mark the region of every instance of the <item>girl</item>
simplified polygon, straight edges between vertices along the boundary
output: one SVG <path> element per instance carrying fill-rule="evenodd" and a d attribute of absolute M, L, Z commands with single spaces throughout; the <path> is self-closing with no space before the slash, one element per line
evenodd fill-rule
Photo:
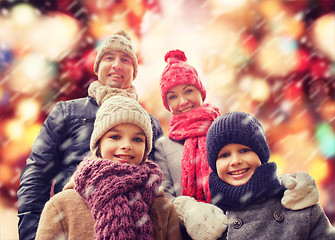
<path fill-rule="evenodd" d="M 152 147 L 152 130 L 149 115 L 135 99 L 119 96 L 113 96 L 102 103 L 97 113 L 93 131 L 90 142 L 91 156 L 87 157 L 80 163 L 71 180 L 65 187 L 63 191 L 51 198 L 46 204 L 42 213 L 37 232 L 36 239 L 177 239 L 181 239 L 178 218 L 173 205 L 164 196 L 163 191 L 157 191 L 163 176 L 157 165 L 146 159 Z"/>
<path fill-rule="evenodd" d="M 193 239 L 216 239 L 222 235 L 226 228 L 226 217 L 219 208 L 209 203 L 211 199 L 208 183 L 208 178 L 211 171 L 207 161 L 206 150 L 206 136 L 208 129 L 212 123 L 220 114 L 218 108 L 212 106 L 204 102 L 206 97 L 206 91 L 201 81 L 195 68 L 189 65 L 186 58 L 185 53 L 179 50 L 168 51 L 164 58 L 167 64 L 162 74 L 160 82 L 161 94 L 163 103 L 166 109 L 172 113 L 168 136 L 164 136 L 158 139 L 155 144 L 155 160 L 162 170 L 163 174 L 163 180 L 162 184 L 166 197 L 173 201 L 182 224 L 184 225 L 189 236 Z M 304 178 L 310 179 L 311 177 L 304 174 L 295 174 L 283 176 L 283 184 L 290 183 L 294 181 L 297 183 L 295 187 L 285 192 L 283 199 L 283 204 L 290 209 L 300 209 L 315 204 L 318 200 L 318 194 L 316 186 L 310 188 L 313 190 L 308 193 L 303 191 L 307 185 L 299 179 Z M 289 198 L 293 194 L 302 196 L 299 198 Z M 307 195 L 312 197 L 307 201 L 303 201 Z"/>
<path fill-rule="evenodd" d="M 319 204 L 297 211 L 292 211 L 284 208 L 281 203 L 284 190 L 276 174 L 276 163 L 268 162 L 270 155 L 270 150 L 266 140 L 264 129 L 256 118 L 246 113 L 240 112 L 230 112 L 216 119 L 208 131 L 207 138 L 207 153 L 209 165 L 213 171 L 210 175 L 209 182 L 209 188 L 216 205 L 224 211 L 228 219 L 228 228 L 221 239 L 335 239 L 335 231 Z"/>

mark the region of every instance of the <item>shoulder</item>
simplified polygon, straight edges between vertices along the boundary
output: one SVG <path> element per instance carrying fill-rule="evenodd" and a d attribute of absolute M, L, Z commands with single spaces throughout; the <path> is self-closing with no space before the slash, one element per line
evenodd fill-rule
<path fill-rule="evenodd" d="M 88 97 L 81 98 L 65 101 L 61 101 L 56 104 L 55 108 L 61 108 L 64 113 L 64 115 L 72 116 L 76 118 L 83 115 L 83 116 L 95 119 L 95 115 L 97 110 L 99 107 L 94 98 L 87 96 Z"/>
<path fill-rule="evenodd" d="M 171 139 L 167 136 L 160 136 L 162 137 L 158 138 L 155 144 L 155 147 L 159 149 L 160 148 L 169 149 L 173 151 L 177 151 L 178 149 L 183 148 L 183 142 L 181 141 L 175 141 Z"/>
<path fill-rule="evenodd" d="M 77 211 L 84 212 L 88 210 L 89 210 L 89 208 L 83 198 L 73 189 L 68 189 L 60 192 L 54 195 L 46 204 L 46 206 L 48 205 L 61 210 L 64 211 Z"/>

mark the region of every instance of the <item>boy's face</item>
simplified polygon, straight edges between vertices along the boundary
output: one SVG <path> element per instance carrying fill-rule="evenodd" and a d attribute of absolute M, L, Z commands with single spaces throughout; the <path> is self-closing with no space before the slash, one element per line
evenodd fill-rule
<path fill-rule="evenodd" d="M 199 89 L 192 85 L 185 84 L 181 84 L 174 87 L 169 90 L 166 95 L 167 103 L 173 115 L 178 115 L 182 113 L 187 112 L 195 108 L 199 107 L 203 105 L 203 102 L 201 93 Z"/>
<path fill-rule="evenodd" d="M 133 81 L 134 67 L 131 57 L 124 53 L 119 51 L 111 51 L 104 54 L 99 64 L 98 73 L 98 80 L 102 85 L 107 86 L 114 88 L 126 89 L 130 87 Z"/>
<path fill-rule="evenodd" d="M 116 162 L 123 163 L 134 164 L 138 165 L 142 162 L 145 150 L 146 142 L 146 137 L 144 133 L 141 128 L 134 124 L 127 123 L 117 125 L 110 130 L 101 138 L 100 145 L 100 152 L 102 158 L 111 160 Z"/>
<path fill-rule="evenodd" d="M 229 184 L 233 186 L 238 186 L 243 185 L 248 182 L 251 177 L 254 173 L 257 168 L 262 164 L 257 154 L 248 147 L 244 145 L 238 144 L 228 144 L 221 149 L 218 155 L 217 161 L 216 162 L 217 172 L 220 179 Z"/>

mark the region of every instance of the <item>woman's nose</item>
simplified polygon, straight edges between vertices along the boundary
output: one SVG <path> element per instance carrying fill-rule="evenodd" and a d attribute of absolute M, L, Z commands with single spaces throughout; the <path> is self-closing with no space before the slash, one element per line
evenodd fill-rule
<path fill-rule="evenodd" d="M 182 97 L 181 95 L 179 104 L 182 105 L 187 103 L 187 98 L 183 96 Z"/>

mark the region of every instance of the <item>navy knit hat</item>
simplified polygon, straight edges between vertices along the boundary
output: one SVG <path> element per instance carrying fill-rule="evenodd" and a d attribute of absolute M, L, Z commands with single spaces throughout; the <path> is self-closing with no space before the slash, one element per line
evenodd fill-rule
<path fill-rule="evenodd" d="M 210 166 L 214 172 L 217 172 L 216 167 L 216 161 L 219 153 L 222 148 L 226 145 L 233 143 L 245 145 L 251 148 L 258 156 L 262 164 L 268 162 L 270 155 L 270 150 L 265 137 L 265 132 L 260 122 L 253 116 L 249 114 L 242 112 L 230 112 L 219 117 L 213 122 L 208 131 L 207 136 L 207 159 Z"/>

